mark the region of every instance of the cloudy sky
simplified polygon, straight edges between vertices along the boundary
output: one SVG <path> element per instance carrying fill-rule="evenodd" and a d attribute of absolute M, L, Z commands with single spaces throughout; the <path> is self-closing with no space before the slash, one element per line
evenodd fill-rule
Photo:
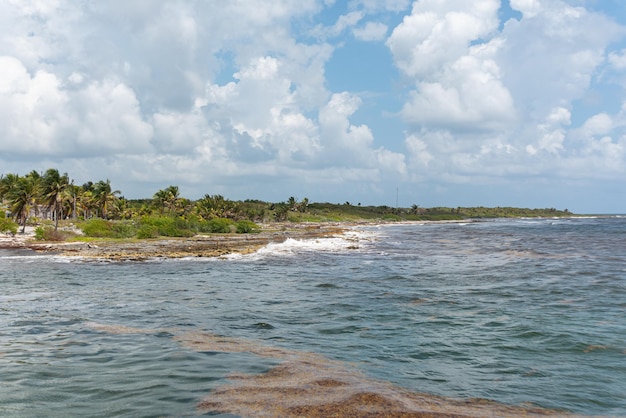
<path fill-rule="evenodd" d="M 567 208 L 578 213 L 626 213 L 626 3 L 622 0 L 169 0 L 1 0 L 0 5 L 0 173 L 22 173 L 54 167 L 69 174 L 76 184 L 107 179 L 128 198 L 150 197 L 159 189 L 178 184 L 183 196 L 195 199 L 207 194 L 221 194 L 230 199 L 286 200 L 290 196 L 321 202 L 410 206 L 507 206 Z"/>

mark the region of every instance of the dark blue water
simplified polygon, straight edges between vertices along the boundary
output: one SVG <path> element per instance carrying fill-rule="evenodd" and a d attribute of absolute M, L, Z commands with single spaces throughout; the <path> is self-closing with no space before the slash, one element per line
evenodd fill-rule
<path fill-rule="evenodd" d="M 407 389 L 455 398 L 485 398 L 508 404 L 527 403 L 589 415 L 626 416 L 626 218 L 501 220 L 461 224 L 407 224 L 364 227 L 342 238 L 272 245 L 253 255 L 223 259 L 205 259 L 112 263 L 36 255 L 0 249 L 0 416 L 196 416 L 197 402 L 225 383 L 231 372 L 262 373 L 281 361 L 275 357 L 266 357 L 241 350 L 196 350 L 181 342 L 179 336 L 189 332 L 204 332 L 268 347 L 315 353 L 342 362 L 372 378 L 387 381 Z"/>

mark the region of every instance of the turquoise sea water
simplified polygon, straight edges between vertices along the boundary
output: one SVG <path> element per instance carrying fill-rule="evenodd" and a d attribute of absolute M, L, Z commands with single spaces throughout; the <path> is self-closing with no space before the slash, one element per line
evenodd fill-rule
<path fill-rule="evenodd" d="M 498 220 L 456 224 L 405 224 L 361 227 L 342 237 L 271 245 L 254 254 L 223 259 L 156 260 L 145 262 L 108 262 L 73 259 L 0 249 L 0 416 L 196 416 L 198 402 L 226 382 L 231 372 L 263 373 L 281 360 L 240 350 L 197 350 L 186 345 L 177 337 L 185 333 L 209 333 L 253 345 L 320 354 L 329 359 L 338 360 L 370 377 L 412 390 L 455 398 L 485 398 L 508 404 L 531 404 L 589 415 L 626 416 L 626 217 Z"/>

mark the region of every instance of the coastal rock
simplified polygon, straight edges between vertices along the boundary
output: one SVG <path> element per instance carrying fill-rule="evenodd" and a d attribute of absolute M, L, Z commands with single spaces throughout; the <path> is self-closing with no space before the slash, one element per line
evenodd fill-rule
<path fill-rule="evenodd" d="M 48 242 L 42 243 L 25 240 L 19 241 L 19 245 L 36 251 L 60 253 L 65 256 L 75 256 L 91 259 L 100 259 L 122 261 L 141 261 L 153 258 L 221 257 L 230 254 L 249 254 L 271 243 L 280 243 L 290 239 L 305 240 L 340 235 L 348 226 L 334 223 L 324 224 L 303 224 L 278 224 L 266 225 L 260 233 L 250 234 L 221 234 L 199 235 L 188 238 L 174 238 L 135 240 L 103 240 L 96 243 L 74 242 Z"/>

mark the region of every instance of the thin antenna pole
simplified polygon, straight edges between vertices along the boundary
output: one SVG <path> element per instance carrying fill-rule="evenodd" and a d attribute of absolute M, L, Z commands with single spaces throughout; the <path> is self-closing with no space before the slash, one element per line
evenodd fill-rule
<path fill-rule="evenodd" d="M 399 189 L 397 186 L 396 195 L 396 209 L 398 209 L 398 199 L 399 193 Z"/>

